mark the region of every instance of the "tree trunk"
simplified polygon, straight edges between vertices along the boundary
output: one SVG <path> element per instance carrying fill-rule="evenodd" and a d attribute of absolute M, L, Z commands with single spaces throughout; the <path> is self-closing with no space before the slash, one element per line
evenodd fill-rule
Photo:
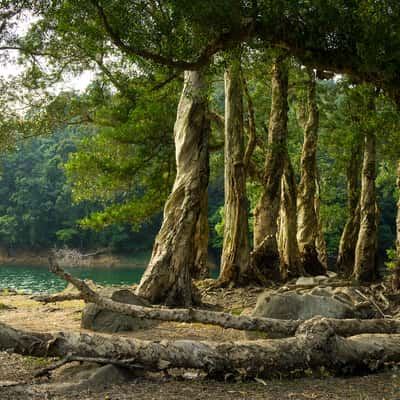
<path fill-rule="evenodd" d="M 208 192 L 206 191 L 201 202 L 200 212 L 196 226 L 195 237 L 195 257 L 194 264 L 191 270 L 191 275 L 193 279 L 205 279 L 210 277 L 210 273 L 208 263 L 208 248 L 209 234 L 208 211 Z"/>
<path fill-rule="evenodd" d="M 316 190 L 317 168 L 316 156 L 318 136 L 319 120 L 319 115 L 316 97 L 316 79 L 314 71 L 309 71 L 310 78 L 308 98 L 308 118 L 304 128 L 304 140 L 301 159 L 301 178 L 298 190 L 298 199 L 297 203 L 298 213 L 298 228 L 297 237 L 302 264 L 306 272 L 312 275 L 324 274 L 326 269 L 319 259 L 316 245 L 318 236 L 318 218 L 316 214 L 315 204 Z"/>
<path fill-rule="evenodd" d="M 246 192 L 246 175 L 244 161 L 244 139 L 243 116 L 243 86 L 241 72 L 240 58 L 232 61 L 230 66 L 225 73 L 225 146 L 224 150 L 225 166 L 225 192 L 224 215 L 225 219 L 223 247 L 221 261 L 221 270 L 219 282 L 224 285 L 239 285 L 245 283 L 249 277 L 250 257 L 250 249 L 248 219 L 248 202 Z"/>
<path fill-rule="evenodd" d="M 281 264 L 281 274 L 283 279 L 290 279 L 304 274 L 301 263 L 297 240 L 296 236 L 297 232 L 297 214 L 296 201 L 297 197 L 296 182 L 294 171 L 288 154 L 286 151 L 284 171 L 281 183 L 281 204 L 279 224 L 279 234 L 278 241 Z"/>
<path fill-rule="evenodd" d="M 377 268 L 376 256 L 377 248 L 377 211 L 375 185 L 376 171 L 376 138 L 374 132 L 367 132 L 365 136 L 364 156 L 362 174 L 360 202 L 360 228 L 355 251 L 355 261 L 353 277 L 359 282 L 371 282 L 376 278 Z"/>
<path fill-rule="evenodd" d="M 175 137 L 177 172 L 173 188 L 165 206 L 163 224 L 155 241 L 151 259 L 137 290 L 138 294 L 154 303 L 161 302 L 172 305 L 183 305 L 190 306 L 193 302 L 191 279 L 189 269 L 194 263 L 195 257 L 195 248 L 194 241 L 197 223 L 201 208 L 201 203 L 208 184 L 209 172 L 208 155 L 208 144 L 210 128 L 207 116 L 207 89 L 204 78 L 203 73 L 198 71 L 186 71 L 182 95 L 178 106 L 177 117 L 174 130 Z"/>
<path fill-rule="evenodd" d="M 323 368 L 331 372 L 346 373 L 361 371 L 374 371 L 388 363 L 400 363 L 400 335 L 364 334 L 345 338 L 338 335 L 329 320 L 317 318 L 301 324 L 294 337 L 280 339 L 232 342 L 225 342 L 178 340 L 148 341 L 124 337 L 68 332 L 44 333 L 21 331 L 0 323 L 0 350 L 38 357 L 63 357 L 71 355 L 78 357 L 87 357 L 100 360 L 104 364 L 107 359 L 127 368 L 141 368 L 147 370 L 166 370 L 170 368 L 188 368 L 202 370 L 215 377 L 224 378 L 228 374 L 238 375 L 244 377 L 271 377 L 289 374 L 294 371 L 319 370 Z"/>
<path fill-rule="evenodd" d="M 399 195 L 397 206 L 396 232 L 396 253 L 395 268 L 393 272 L 393 290 L 400 290 L 400 161 L 398 162 L 397 177 L 397 188 Z"/>
<path fill-rule="evenodd" d="M 360 175 L 362 156 L 362 149 L 361 141 L 351 149 L 351 156 L 347 170 L 347 191 L 348 217 L 340 241 L 337 263 L 338 270 L 346 277 L 350 277 L 353 273 L 355 258 L 355 252 L 360 225 Z"/>
<path fill-rule="evenodd" d="M 314 204 L 316 214 L 317 218 L 317 230 L 318 232 L 316 240 L 316 247 L 319 260 L 327 271 L 328 268 L 328 258 L 325 238 L 324 235 L 321 217 L 320 212 L 321 199 L 320 192 L 320 178 L 318 177 L 316 181 L 316 194 Z"/>
<path fill-rule="evenodd" d="M 268 149 L 265 162 L 263 192 L 254 212 L 254 249 L 251 255 L 251 261 L 254 268 L 258 270 L 268 279 L 277 280 L 281 279 L 280 270 L 280 260 L 277 239 L 277 232 L 278 228 L 277 223 L 279 217 L 281 190 L 281 180 L 283 172 L 287 135 L 288 105 L 287 99 L 288 93 L 288 68 L 284 60 L 280 59 L 276 59 L 272 69 L 272 102 L 268 133 Z"/>

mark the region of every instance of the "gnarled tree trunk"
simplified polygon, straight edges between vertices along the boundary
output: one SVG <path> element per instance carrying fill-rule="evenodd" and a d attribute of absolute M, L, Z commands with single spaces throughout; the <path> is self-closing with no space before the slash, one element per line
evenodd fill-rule
<path fill-rule="evenodd" d="M 284 60 L 279 58 L 275 60 L 272 70 L 272 98 L 271 113 L 269 122 L 268 139 L 268 148 L 265 165 L 263 192 L 254 212 L 254 249 L 251 255 L 251 261 L 254 268 L 258 270 L 268 279 L 278 280 L 281 278 L 280 271 L 280 259 L 277 240 L 277 233 L 278 227 L 277 222 L 279 217 L 281 190 L 281 180 L 283 172 L 286 149 L 288 110 L 288 104 L 287 100 L 288 92 L 288 68 Z"/>
<path fill-rule="evenodd" d="M 201 203 L 200 211 L 196 226 L 195 237 L 195 258 L 194 263 L 191 269 L 191 277 L 194 279 L 204 279 L 209 278 L 210 274 L 208 263 L 208 248 L 209 234 L 208 211 L 208 192 L 206 191 L 203 196 Z"/>
<path fill-rule="evenodd" d="M 316 153 L 317 149 L 319 118 L 316 96 L 316 77 L 314 71 L 309 71 L 310 78 L 308 98 L 308 118 L 304 128 L 304 140 L 301 159 L 301 178 L 298 190 L 297 211 L 298 209 L 298 226 L 297 237 L 302 264 L 306 272 L 312 275 L 317 275 L 325 273 L 326 269 L 319 258 L 316 244 L 319 235 L 318 228 L 318 218 L 316 212 L 315 206 L 317 171 Z"/>
<path fill-rule="evenodd" d="M 219 282 L 224 285 L 236 285 L 243 284 L 249 278 L 248 274 L 250 265 L 250 250 L 248 220 L 248 204 L 246 192 L 246 175 L 244 161 L 244 139 L 243 116 L 243 87 L 241 73 L 240 57 L 232 61 L 228 69 L 225 73 L 225 145 L 224 149 L 225 167 L 225 193 L 224 214 L 225 218 L 223 247 L 221 261 L 221 270 Z"/>
<path fill-rule="evenodd" d="M 376 138 L 374 132 L 367 132 L 365 136 L 364 156 L 362 174 L 360 202 L 360 228 L 357 241 L 355 253 L 355 262 L 353 276 L 358 282 L 370 282 L 376 278 L 377 266 L 376 258 L 377 246 L 377 217 L 378 213 L 377 209 L 375 185 L 376 171 Z"/>
<path fill-rule="evenodd" d="M 350 161 L 347 170 L 347 191 L 348 217 L 340 241 L 337 263 L 338 270 L 346 277 L 351 276 L 353 272 L 355 259 L 355 252 L 360 224 L 360 184 L 359 186 L 362 155 L 362 145 L 360 140 L 357 145 L 352 148 Z"/>
<path fill-rule="evenodd" d="M 165 206 L 162 226 L 155 241 L 151 259 L 137 290 L 138 295 L 146 298 L 153 302 L 161 302 L 172 305 L 189 305 L 193 304 L 191 280 L 189 270 L 195 259 L 195 246 L 194 242 L 197 222 L 199 217 L 202 201 L 207 188 L 209 175 L 208 150 L 209 133 L 210 129 L 207 117 L 207 89 L 204 78 L 203 73 L 198 71 L 186 71 L 183 92 L 178 106 L 177 117 L 174 130 L 175 137 L 177 172 L 174 186 Z"/>
<path fill-rule="evenodd" d="M 296 235 L 297 233 L 297 214 L 296 201 L 297 197 L 296 182 L 294 171 L 288 154 L 286 151 L 284 170 L 281 183 L 281 204 L 279 224 L 279 231 L 278 242 L 281 264 L 281 274 L 283 279 L 288 279 L 302 275 L 304 273 L 301 262 Z"/>
<path fill-rule="evenodd" d="M 397 207 L 396 231 L 396 253 L 395 268 L 393 272 L 393 290 L 400 290 L 400 195 L 399 197 Z M 398 162 L 397 177 L 397 189 L 400 194 L 400 161 Z"/>

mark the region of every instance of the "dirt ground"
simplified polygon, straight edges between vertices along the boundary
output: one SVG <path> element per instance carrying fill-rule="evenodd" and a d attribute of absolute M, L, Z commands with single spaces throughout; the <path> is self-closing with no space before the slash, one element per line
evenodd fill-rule
<path fill-rule="evenodd" d="M 301 399 L 400 400 L 400 370 L 394 368 L 372 375 L 346 378 L 332 377 L 305 377 L 293 379 L 262 380 L 246 382 L 220 382 L 200 377 L 196 377 L 192 374 L 185 377 L 160 374 L 149 374 L 144 377 L 137 377 L 122 385 L 108 385 L 106 381 L 101 385 L 63 391 L 55 390 L 54 384 L 60 371 L 54 372 L 51 378 L 34 378 L 34 372 L 55 360 L 38 359 L 0 352 L 0 400 L 91 399 L 96 400 L 149 399 L 211 399 L 215 400 L 242 399 Z M 72 301 L 43 305 L 23 295 L 1 295 L 0 300 L 0 321 L 16 328 L 35 331 L 55 331 L 80 330 L 80 318 L 83 305 L 83 301 Z M 150 330 L 143 330 L 123 335 L 139 338 L 156 340 L 176 338 L 226 340 L 239 340 L 244 338 L 242 332 L 197 324 L 161 323 Z M 260 291 L 258 288 L 244 291 L 229 291 L 212 293 L 204 297 L 215 309 L 222 308 L 237 312 L 253 306 Z"/>

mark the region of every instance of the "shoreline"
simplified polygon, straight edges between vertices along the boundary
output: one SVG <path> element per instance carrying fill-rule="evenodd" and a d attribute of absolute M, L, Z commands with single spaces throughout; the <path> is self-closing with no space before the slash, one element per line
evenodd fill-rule
<path fill-rule="evenodd" d="M 106 254 L 89 257 L 86 258 L 77 263 L 72 264 L 68 260 L 58 259 L 57 261 L 61 267 L 72 268 L 141 268 L 145 268 L 147 265 L 147 254 L 141 253 L 136 256 L 132 255 L 127 256 L 125 255 L 120 255 Z M 48 253 L 44 254 L 30 254 L 24 253 L 22 254 L 18 254 L 11 256 L 0 255 L 0 268 L 3 266 L 11 266 L 20 267 L 28 265 L 34 267 L 44 267 L 48 266 Z"/>

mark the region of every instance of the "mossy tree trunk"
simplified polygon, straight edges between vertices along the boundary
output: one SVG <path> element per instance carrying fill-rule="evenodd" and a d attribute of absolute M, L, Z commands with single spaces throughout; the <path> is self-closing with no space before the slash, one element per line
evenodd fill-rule
<path fill-rule="evenodd" d="M 347 220 L 340 241 L 337 263 L 338 271 L 346 277 L 350 277 L 353 273 L 355 258 L 355 252 L 360 224 L 360 176 L 362 160 L 362 144 L 360 140 L 352 149 L 351 156 L 347 170 L 347 192 L 348 214 Z"/>
<path fill-rule="evenodd" d="M 304 139 L 301 158 L 301 178 L 298 190 L 297 208 L 298 214 L 298 228 L 297 237 L 302 264 L 306 272 L 312 275 L 317 275 L 325 273 L 326 268 L 319 258 L 316 244 L 319 235 L 318 228 L 318 223 L 319 219 L 316 213 L 315 204 L 317 172 L 317 164 L 316 157 L 319 123 L 319 115 L 316 96 L 316 77 L 314 71 L 310 70 L 309 73 L 310 78 L 308 96 L 308 118 L 304 128 Z"/>
<path fill-rule="evenodd" d="M 288 110 L 288 68 L 285 60 L 281 58 L 277 58 L 274 62 L 272 69 L 272 78 L 271 82 L 272 90 L 272 102 L 268 133 L 268 147 L 264 171 L 263 192 L 254 212 L 254 249 L 251 255 L 251 261 L 254 269 L 258 270 L 267 279 L 277 280 L 281 279 L 280 268 L 280 259 L 277 240 L 278 223 L 281 193 L 281 180 L 283 172 L 286 150 L 287 132 Z"/>
<path fill-rule="evenodd" d="M 376 278 L 377 268 L 377 262 L 376 258 L 377 252 L 377 225 L 378 213 L 376 199 L 375 181 L 376 175 L 376 135 L 372 132 L 367 132 L 365 136 L 364 155 L 362 173 L 360 203 L 360 228 L 357 241 L 355 253 L 355 262 L 353 276 L 358 282 L 371 282 Z"/>
<path fill-rule="evenodd" d="M 193 266 L 191 270 L 191 277 L 194 279 L 205 279 L 210 277 L 210 273 L 208 263 L 208 250 L 209 234 L 208 211 L 208 193 L 209 192 L 205 191 L 201 203 L 200 213 L 197 221 L 195 235 L 195 258 Z"/>
<path fill-rule="evenodd" d="M 210 128 L 207 116 L 207 88 L 203 73 L 198 71 L 185 71 L 184 86 L 178 107 L 177 118 L 174 129 L 176 153 L 177 174 L 172 191 L 165 205 L 163 222 L 154 245 L 151 259 L 137 290 L 138 294 L 154 303 L 158 302 L 173 305 L 181 305 L 190 306 L 193 302 L 192 286 L 190 272 L 190 268 L 194 263 L 196 254 L 195 247 L 195 235 L 203 198 L 207 188 L 209 175 L 208 146 Z"/>
<path fill-rule="evenodd" d="M 233 286 L 244 284 L 249 279 L 250 255 L 250 249 L 248 219 L 248 202 L 246 192 L 246 174 L 244 162 L 245 151 L 244 146 L 243 107 L 243 83 L 241 73 L 241 62 L 239 56 L 235 56 L 225 74 L 225 145 L 224 149 L 225 167 L 225 192 L 224 215 L 225 219 L 223 247 L 221 261 L 221 272 L 219 278 L 219 284 Z"/>
<path fill-rule="evenodd" d="M 301 263 L 297 240 L 296 236 L 297 232 L 297 209 L 296 205 L 297 195 L 296 180 L 295 175 L 288 152 L 286 152 L 285 158 L 284 171 L 281 183 L 281 203 L 279 223 L 279 228 L 278 245 L 281 263 L 281 274 L 283 279 L 288 279 L 299 276 L 304 274 Z"/>
<path fill-rule="evenodd" d="M 320 261 L 326 270 L 328 267 L 328 258 L 327 251 L 326 242 L 324 234 L 322 220 L 320 212 L 321 202 L 320 179 L 318 175 L 316 182 L 316 194 L 314 204 L 317 217 L 317 230 L 318 232 L 316 240 L 316 247 L 319 261 Z"/>

